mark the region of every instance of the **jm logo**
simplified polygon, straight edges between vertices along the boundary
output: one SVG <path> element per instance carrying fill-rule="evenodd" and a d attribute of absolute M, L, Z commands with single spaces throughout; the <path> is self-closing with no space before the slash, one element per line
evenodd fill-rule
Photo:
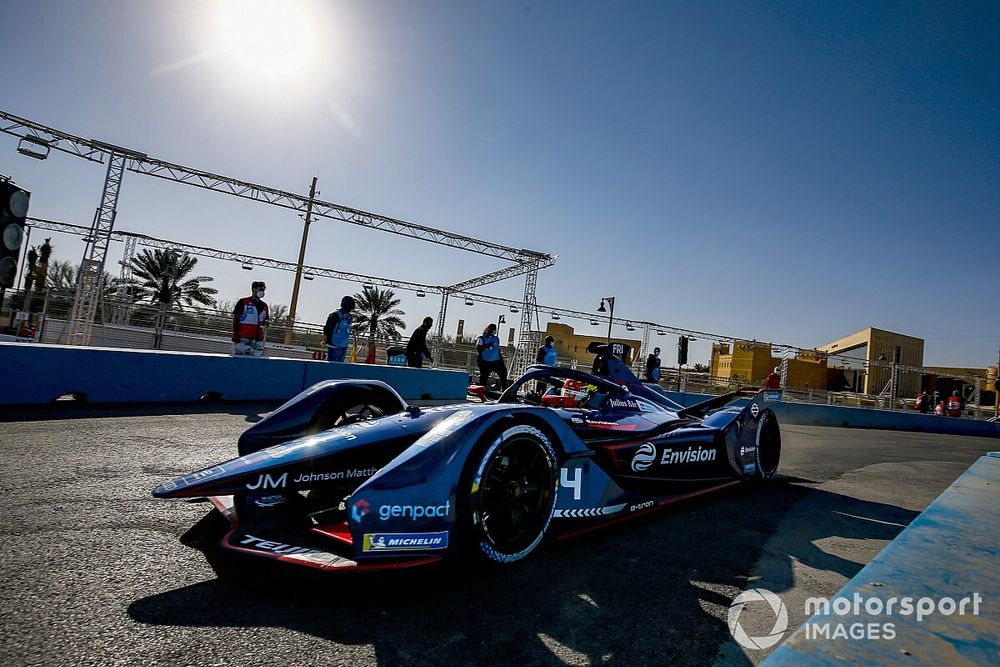
<path fill-rule="evenodd" d="M 288 472 L 286 472 L 275 478 L 268 474 L 259 475 L 255 485 L 247 484 L 246 488 L 250 490 L 284 488 L 286 485 Z"/>

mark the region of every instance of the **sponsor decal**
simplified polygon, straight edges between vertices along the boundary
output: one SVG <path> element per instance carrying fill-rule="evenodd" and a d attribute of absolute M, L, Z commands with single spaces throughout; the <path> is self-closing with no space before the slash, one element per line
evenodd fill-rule
<path fill-rule="evenodd" d="M 643 443 L 633 456 L 631 464 L 632 470 L 638 472 L 644 471 L 650 467 L 656 460 L 656 451 L 655 446 L 651 443 Z"/>
<path fill-rule="evenodd" d="M 640 511 L 651 508 L 655 505 L 655 501 L 650 500 L 639 503 L 633 504 L 629 507 L 629 512 L 635 512 Z"/>
<path fill-rule="evenodd" d="M 781 393 L 772 391 L 773 392 L 764 392 L 764 400 L 769 401 L 781 401 Z"/>
<path fill-rule="evenodd" d="M 743 472 L 746 474 L 750 474 L 754 472 L 756 467 L 755 464 L 752 463 L 744 465 Z"/>
<path fill-rule="evenodd" d="M 351 515 L 352 519 L 356 522 L 360 522 L 362 518 L 370 512 L 370 503 L 362 498 L 352 504 Z"/>
<path fill-rule="evenodd" d="M 301 473 L 291 481 L 298 484 L 320 481 L 334 481 L 344 479 L 352 479 L 372 477 L 379 469 L 378 466 L 364 469 L 352 469 L 344 471 L 327 472 L 319 473 Z"/>
<path fill-rule="evenodd" d="M 387 520 L 391 518 L 409 518 L 414 521 L 422 518 L 445 517 L 449 516 L 450 512 L 450 501 L 442 505 L 385 505 L 378 508 L 378 515 L 380 520 Z"/>
<path fill-rule="evenodd" d="M 241 545 L 255 549 L 283 555 L 300 554 L 311 552 L 315 550 L 305 547 L 301 547 L 273 541 L 266 540 L 247 534 L 240 541 Z"/>
<path fill-rule="evenodd" d="M 214 467 L 192 473 L 184 478 L 186 483 L 191 484 L 219 476 L 225 474 L 226 470 L 221 466 L 214 466 Z"/>
<path fill-rule="evenodd" d="M 758 417 L 760 410 L 756 402 L 755 402 L 751 404 L 750 411 L 754 418 Z"/>
<path fill-rule="evenodd" d="M 268 496 L 263 496 L 254 500 L 254 503 L 259 507 L 263 508 L 276 506 L 284 503 L 286 499 L 284 495 L 266 495 Z"/>
<path fill-rule="evenodd" d="M 621 511 L 625 508 L 625 503 L 622 504 L 603 507 L 579 509 L 555 509 L 553 516 L 555 518 L 585 518 L 602 516 L 617 513 Z"/>
<path fill-rule="evenodd" d="M 756 453 L 757 449 L 755 444 L 750 446 L 741 446 L 739 451 L 741 456 L 746 456 L 744 455 Z"/>
<path fill-rule="evenodd" d="M 611 408 L 627 409 L 634 410 L 639 410 L 640 408 L 638 401 L 632 398 L 616 398 L 612 397 L 607 399 L 606 405 Z"/>
<path fill-rule="evenodd" d="M 249 490 L 284 488 L 287 482 L 288 472 L 280 474 L 282 475 L 273 478 L 271 474 L 259 474 L 257 480 L 254 484 L 245 484 L 246 488 Z"/>
<path fill-rule="evenodd" d="M 660 463 L 662 465 L 668 465 L 678 463 L 708 462 L 716 460 L 716 449 L 698 446 L 694 448 L 680 451 L 674 450 L 670 448 L 664 448 Z"/>
<path fill-rule="evenodd" d="M 376 466 L 371 468 L 329 472 L 309 472 L 299 473 L 291 480 L 291 484 L 303 484 L 322 481 L 334 481 L 346 479 L 361 479 L 370 477 L 378 471 Z M 269 474 L 260 474 L 255 482 L 251 484 L 245 484 L 248 490 L 284 488 L 288 485 L 288 472 L 276 476 Z"/>
<path fill-rule="evenodd" d="M 593 419 L 588 419 L 584 421 L 589 427 L 594 428 L 619 429 L 620 430 L 635 430 L 637 425 L 633 424 L 623 423 Z"/>
<path fill-rule="evenodd" d="M 367 533 L 363 535 L 363 552 L 429 550 L 446 549 L 448 545 L 448 531 L 443 532 L 421 533 Z"/>

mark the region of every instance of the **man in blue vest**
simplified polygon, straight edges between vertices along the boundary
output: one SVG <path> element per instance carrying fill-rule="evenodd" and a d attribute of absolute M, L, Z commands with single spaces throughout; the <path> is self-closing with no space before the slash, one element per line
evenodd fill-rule
<path fill-rule="evenodd" d="M 340 308 L 329 315 L 324 328 L 325 341 L 328 348 L 328 362 L 344 362 L 351 333 L 352 318 L 351 313 L 355 307 L 355 300 L 350 296 L 343 296 Z"/>
<path fill-rule="evenodd" d="M 544 345 L 539 348 L 536 357 L 536 363 L 551 366 L 556 366 L 558 361 L 556 348 L 554 346 L 554 337 L 550 335 L 545 338 Z"/>
<path fill-rule="evenodd" d="M 491 373 L 496 372 L 499 378 L 501 390 L 507 387 L 507 369 L 501 353 L 499 337 L 496 335 L 497 325 L 492 323 L 484 329 L 483 334 L 476 340 L 477 362 L 479 369 L 479 384 L 485 387 Z"/>

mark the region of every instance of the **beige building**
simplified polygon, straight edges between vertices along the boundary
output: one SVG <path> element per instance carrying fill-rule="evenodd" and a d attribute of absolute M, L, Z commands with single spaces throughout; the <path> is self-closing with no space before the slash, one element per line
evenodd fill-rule
<path fill-rule="evenodd" d="M 774 356 L 770 344 L 753 341 L 745 341 L 737 340 L 733 346 L 723 343 L 713 344 L 710 366 L 710 376 L 720 378 L 738 378 L 739 383 L 751 386 L 760 386 L 774 368 L 781 365 L 782 359 Z M 787 378 L 786 386 L 790 388 L 812 389 L 825 389 L 827 380 L 827 369 L 825 355 L 810 351 L 801 353 L 796 357 L 788 360 Z"/>
<path fill-rule="evenodd" d="M 605 341 L 607 336 L 595 330 L 593 334 L 583 334 L 575 333 L 573 328 L 567 325 L 555 322 L 549 322 L 539 341 L 544 341 L 545 336 L 552 335 L 555 339 L 555 346 L 560 360 L 567 359 L 572 359 L 583 365 L 589 366 L 593 363 L 594 355 L 587 353 L 587 346 L 593 341 Z M 634 355 L 639 354 L 641 341 L 636 340 L 612 337 L 611 341 L 622 343 L 630 346 Z"/>
<path fill-rule="evenodd" d="M 868 394 L 879 394 L 890 381 L 894 361 L 901 366 L 918 368 L 923 366 L 924 343 L 923 339 L 870 327 L 817 348 L 828 355 L 829 368 L 842 367 L 860 374 L 862 392 Z M 913 396 L 921 389 L 921 377 L 920 372 L 900 369 L 898 379 L 898 396 Z"/>

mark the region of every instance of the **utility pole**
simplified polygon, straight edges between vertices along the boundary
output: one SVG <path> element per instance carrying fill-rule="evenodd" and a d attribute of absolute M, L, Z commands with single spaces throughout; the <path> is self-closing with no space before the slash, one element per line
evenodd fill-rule
<path fill-rule="evenodd" d="M 316 193 L 317 177 L 314 176 L 312 180 L 307 208 L 305 216 L 298 260 L 289 310 L 286 320 L 286 328 L 284 340 L 284 344 L 290 344 L 292 340 L 294 319 L 295 319 L 306 248 L 309 228 Z"/>

